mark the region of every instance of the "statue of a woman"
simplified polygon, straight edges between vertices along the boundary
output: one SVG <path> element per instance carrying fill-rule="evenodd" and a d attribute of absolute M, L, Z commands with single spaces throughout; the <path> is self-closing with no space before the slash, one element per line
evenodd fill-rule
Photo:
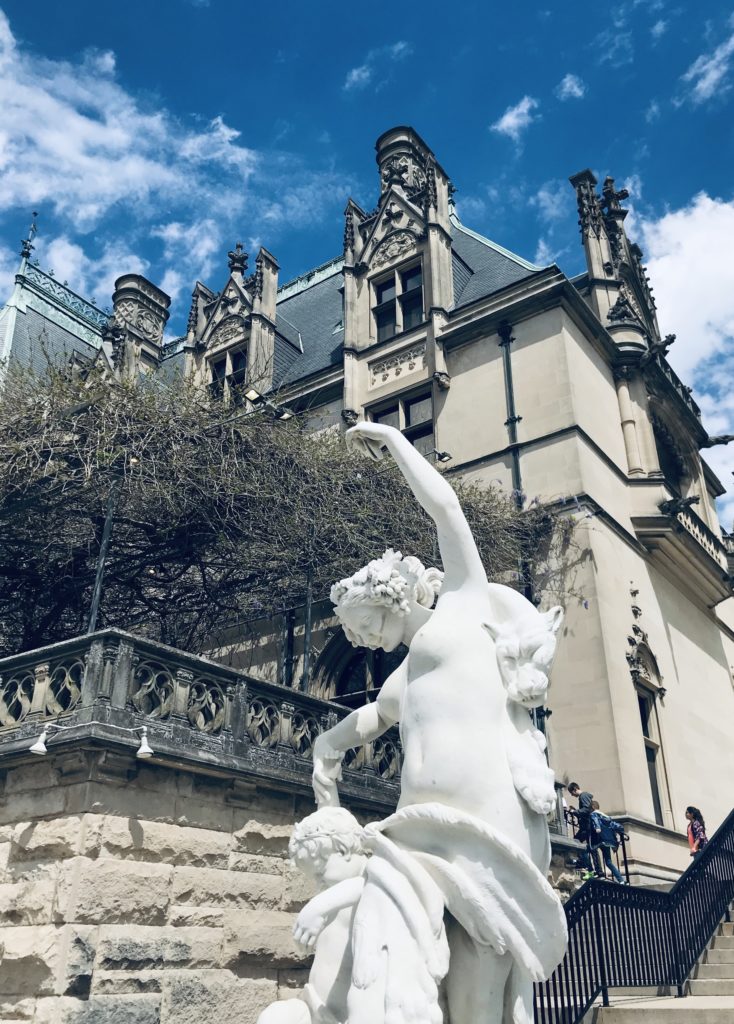
<path fill-rule="evenodd" d="M 391 651 L 406 643 L 409 654 L 385 683 L 376 701 L 358 709 L 317 739 L 314 750 L 314 788 L 319 805 L 338 805 L 336 783 L 345 751 L 373 740 L 399 721 L 404 757 L 397 813 L 366 829 L 369 859 L 364 889 L 355 916 L 352 941 L 354 964 L 347 1024 L 425 1023 L 443 1020 L 439 989 L 444 990 L 451 1024 L 530 1024 L 533 1018 L 532 983 L 549 975 L 565 952 L 565 915 L 546 878 L 551 853 L 546 815 L 554 803 L 553 775 L 545 762 L 542 737 L 535 730 L 526 709 L 543 703 L 561 609 L 542 614 L 516 592 L 488 581 L 476 546 L 454 490 L 398 431 L 383 424 L 361 423 L 347 433 L 347 444 L 376 459 L 390 452 L 420 504 L 435 521 L 445 574 L 392 550 L 332 588 L 332 601 L 347 636 L 356 645 Z M 433 928 L 416 927 L 418 906 L 425 908 Z"/>

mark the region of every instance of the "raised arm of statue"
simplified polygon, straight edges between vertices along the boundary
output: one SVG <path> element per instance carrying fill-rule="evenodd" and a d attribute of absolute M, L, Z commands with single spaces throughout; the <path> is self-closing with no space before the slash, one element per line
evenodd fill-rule
<path fill-rule="evenodd" d="M 347 444 L 375 459 L 382 458 L 384 447 L 390 452 L 418 501 L 436 523 L 438 539 L 445 573 L 441 595 L 468 587 L 476 587 L 485 595 L 487 585 L 487 577 L 473 537 L 453 488 L 397 429 L 380 423 L 363 422 L 350 429 L 346 434 Z"/>

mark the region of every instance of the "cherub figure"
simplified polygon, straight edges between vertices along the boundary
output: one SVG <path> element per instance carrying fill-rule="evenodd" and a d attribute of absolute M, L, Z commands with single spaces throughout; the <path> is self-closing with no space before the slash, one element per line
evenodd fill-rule
<path fill-rule="evenodd" d="M 352 954 L 351 941 L 354 913 L 363 889 L 367 856 L 364 851 L 362 828 L 350 812 L 340 807 L 324 807 L 297 823 L 289 844 L 289 854 L 293 863 L 321 889 L 299 913 L 294 928 L 294 939 L 304 951 L 313 950 L 315 954 L 308 982 L 298 997 L 271 1004 L 260 1014 L 257 1024 L 347 1024 L 347 1001 L 352 975 Z"/>

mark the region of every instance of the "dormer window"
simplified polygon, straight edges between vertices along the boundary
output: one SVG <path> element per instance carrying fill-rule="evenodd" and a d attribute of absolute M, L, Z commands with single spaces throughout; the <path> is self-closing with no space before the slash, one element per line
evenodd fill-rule
<path fill-rule="evenodd" d="M 387 277 L 377 281 L 373 285 L 375 302 L 373 306 L 376 338 L 379 343 L 421 324 L 424 320 L 422 274 L 421 263 L 410 266 L 406 269 L 394 271 Z"/>
<path fill-rule="evenodd" d="M 209 387 L 212 397 L 216 399 L 221 399 L 224 394 L 224 390 L 227 368 L 227 362 L 226 355 L 210 363 L 211 380 Z"/>

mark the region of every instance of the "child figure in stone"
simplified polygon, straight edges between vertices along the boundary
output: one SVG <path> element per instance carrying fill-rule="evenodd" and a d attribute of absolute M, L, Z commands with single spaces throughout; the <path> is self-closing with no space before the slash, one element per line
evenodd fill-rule
<path fill-rule="evenodd" d="M 362 828 L 350 812 L 340 807 L 324 807 L 296 824 L 288 847 L 291 860 L 320 890 L 299 913 L 294 928 L 294 938 L 303 950 L 313 950 L 315 955 L 308 982 L 297 998 L 273 1003 L 260 1014 L 257 1024 L 347 1024 L 347 1000 L 352 974 L 351 935 L 355 909 L 363 890 L 367 857 L 364 851 Z"/>

